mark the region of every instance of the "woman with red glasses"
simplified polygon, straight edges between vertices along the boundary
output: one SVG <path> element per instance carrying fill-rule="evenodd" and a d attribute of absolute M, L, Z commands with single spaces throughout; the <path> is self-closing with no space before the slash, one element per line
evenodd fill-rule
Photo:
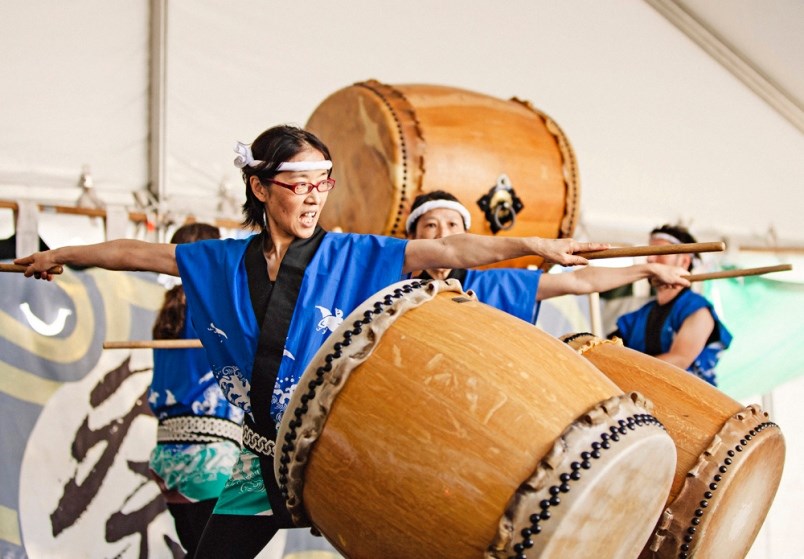
<path fill-rule="evenodd" d="M 243 205 L 244 225 L 258 229 L 260 233 L 242 240 L 212 240 L 176 245 L 124 240 L 40 252 L 14 261 L 28 267 L 24 275 L 50 280 L 54 276 L 47 271 L 58 265 L 97 266 L 114 270 L 150 271 L 181 276 L 189 307 L 193 309 L 193 324 L 206 350 L 212 370 L 229 401 L 244 410 L 243 450 L 203 535 L 195 557 L 254 557 L 279 529 L 292 526 L 272 472 L 277 425 L 308 362 L 341 319 L 369 297 L 413 271 L 434 268 L 466 268 L 533 254 L 563 265 L 587 264 L 577 252 L 606 249 L 609 245 L 577 242 L 570 239 L 502 238 L 464 234 L 442 239 L 409 240 L 378 236 L 326 232 L 317 224 L 330 190 L 335 187 L 328 147 L 312 133 L 292 126 L 277 126 L 264 131 L 251 145 L 237 144 L 235 163 L 242 171 L 247 197 Z"/>

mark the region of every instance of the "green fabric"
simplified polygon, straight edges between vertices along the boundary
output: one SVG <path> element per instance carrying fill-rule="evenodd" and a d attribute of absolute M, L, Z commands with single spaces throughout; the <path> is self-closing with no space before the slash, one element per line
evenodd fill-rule
<path fill-rule="evenodd" d="M 272 511 L 262 475 L 258 456 L 247 449 L 242 448 L 237 461 L 212 513 L 227 515 L 271 515 Z"/>
<path fill-rule="evenodd" d="M 736 399 L 767 393 L 788 381 L 804 374 L 804 331 L 801 327 L 804 314 L 804 285 L 795 283 L 770 280 L 760 276 L 715 280 L 706 282 L 703 294 L 713 302 L 722 321 L 734 337 L 730 348 L 724 352 L 717 367 L 718 387 Z"/>
<path fill-rule="evenodd" d="M 158 476 L 167 492 L 166 497 L 169 502 L 195 502 L 218 498 L 224 487 L 238 458 L 240 450 L 237 444 L 228 441 L 205 444 L 157 444 L 151 454 L 150 465 L 152 472 Z M 174 501 L 174 493 L 178 493 L 181 497 Z"/>

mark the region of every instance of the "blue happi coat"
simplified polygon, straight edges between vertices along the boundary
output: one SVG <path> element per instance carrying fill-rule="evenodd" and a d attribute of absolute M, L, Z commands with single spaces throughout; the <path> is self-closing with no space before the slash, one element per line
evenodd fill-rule
<path fill-rule="evenodd" d="M 301 287 L 294 309 L 270 405 L 270 416 L 278 423 L 305 368 L 320 346 L 350 312 L 375 293 L 402 278 L 406 240 L 370 235 L 327 233 L 304 271 Z M 189 306 L 193 311 L 193 323 L 204 346 L 212 369 L 227 399 L 251 415 L 252 370 L 263 317 L 255 317 L 250 296 L 244 256 L 251 238 L 245 239 L 210 240 L 176 246 L 176 258 Z"/>
<path fill-rule="evenodd" d="M 715 322 L 715 326 L 718 330 L 719 340 L 707 344 L 687 370 L 711 384 L 716 385 L 715 367 L 723 351 L 729 347 L 733 336 L 720 321 L 712 305 L 705 297 L 686 288 L 669 304 L 673 307 L 662 325 L 660 336 L 661 353 L 667 353 L 684 321 L 695 312 L 703 308 L 708 308 Z M 647 354 L 647 330 L 648 318 L 652 309 L 657 306 L 656 301 L 651 301 L 639 309 L 620 317 L 617 321 L 618 330 L 625 346 Z"/>
<path fill-rule="evenodd" d="M 238 422 L 242 421 L 242 411 L 232 407 L 223 394 L 211 370 L 205 351 L 199 347 L 191 349 L 154 349 L 153 354 L 153 376 L 148 398 L 151 409 L 158 419 L 187 415 L 212 416 Z M 182 339 L 194 339 L 198 337 L 191 323 L 189 308 L 187 309 Z"/>

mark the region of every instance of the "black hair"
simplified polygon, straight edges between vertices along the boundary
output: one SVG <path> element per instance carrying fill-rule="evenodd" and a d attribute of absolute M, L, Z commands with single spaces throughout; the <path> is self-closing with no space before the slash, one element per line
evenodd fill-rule
<path fill-rule="evenodd" d="M 255 228 L 265 231 L 267 226 L 264 217 L 264 204 L 253 194 L 250 183 L 250 178 L 255 175 L 261 182 L 273 179 L 278 173 L 277 168 L 281 162 L 288 161 L 301 152 L 309 148 L 319 151 L 327 161 L 331 159 L 329 150 L 323 142 L 312 133 L 298 127 L 287 125 L 280 125 L 268 129 L 259 135 L 250 146 L 254 160 L 263 161 L 256 167 L 246 166 L 242 168 L 242 176 L 245 183 L 246 200 L 242 206 L 242 210 L 244 215 L 243 226 L 247 228 Z"/>
<path fill-rule="evenodd" d="M 218 228 L 206 223 L 196 222 L 183 225 L 175 231 L 171 239 L 170 243 L 175 244 L 180 244 L 209 239 L 220 239 L 220 232 Z"/>

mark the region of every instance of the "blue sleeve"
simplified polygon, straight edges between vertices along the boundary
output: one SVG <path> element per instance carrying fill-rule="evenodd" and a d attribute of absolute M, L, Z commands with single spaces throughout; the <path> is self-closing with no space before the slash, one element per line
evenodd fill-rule
<path fill-rule="evenodd" d="M 219 335 L 228 336 L 227 354 L 236 356 L 241 370 L 250 372 L 259 332 L 259 327 L 250 302 L 250 296 L 244 262 L 244 256 L 249 239 L 227 239 L 223 240 L 210 240 L 181 244 L 176 247 L 176 258 L 192 319 L 192 325 L 206 348 L 219 345 Z M 222 355 L 212 354 L 207 348 L 207 353 L 214 371 L 225 365 L 231 365 L 228 356 L 225 360 Z"/>
<path fill-rule="evenodd" d="M 318 279 L 339 284 L 334 288 L 339 292 L 362 293 L 364 299 L 391 284 L 404 279 L 403 272 L 407 240 L 383 236 L 328 233 L 317 255 L 317 262 L 308 268 L 307 274 L 327 274 L 328 277 Z"/>
<path fill-rule="evenodd" d="M 530 323 L 535 323 L 540 306 L 536 298 L 539 283 L 542 272 L 538 270 L 516 269 L 501 269 L 468 270 L 464 284 L 464 289 L 474 291 L 480 301 Z"/>
<path fill-rule="evenodd" d="M 732 339 L 732 335 L 721 322 L 710 301 L 703 296 L 695 292 L 690 291 L 686 291 L 677 303 L 671 316 L 673 330 L 677 332 L 681 327 L 684 321 L 692 314 L 702 308 L 708 308 L 712 316 L 719 331 L 719 338 L 724 347 L 728 348 Z"/>
<path fill-rule="evenodd" d="M 684 320 L 692 314 L 702 308 L 709 308 L 714 317 L 714 314 L 711 305 L 703 296 L 688 290 L 681 295 L 675 304 L 673 309 L 674 313 L 681 317 L 681 321 L 677 324 L 672 325 L 675 331 L 679 330 Z"/>
<path fill-rule="evenodd" d="M 176 259 L 188 303 L 192 309 L 193 325 L 198 333 L 202 334 L 206 329 L 209 317 L 222 314 L 221 310 L 234 315 L 238 322 L 247 323 L 254 320 L 251 306 L 240 304 L 250 301 L 247 278 L 243 262 L 248 239 L 237 240 L 226 239 L 224 240 L 208 240 L 177 245 L 176 250 Z"/>

